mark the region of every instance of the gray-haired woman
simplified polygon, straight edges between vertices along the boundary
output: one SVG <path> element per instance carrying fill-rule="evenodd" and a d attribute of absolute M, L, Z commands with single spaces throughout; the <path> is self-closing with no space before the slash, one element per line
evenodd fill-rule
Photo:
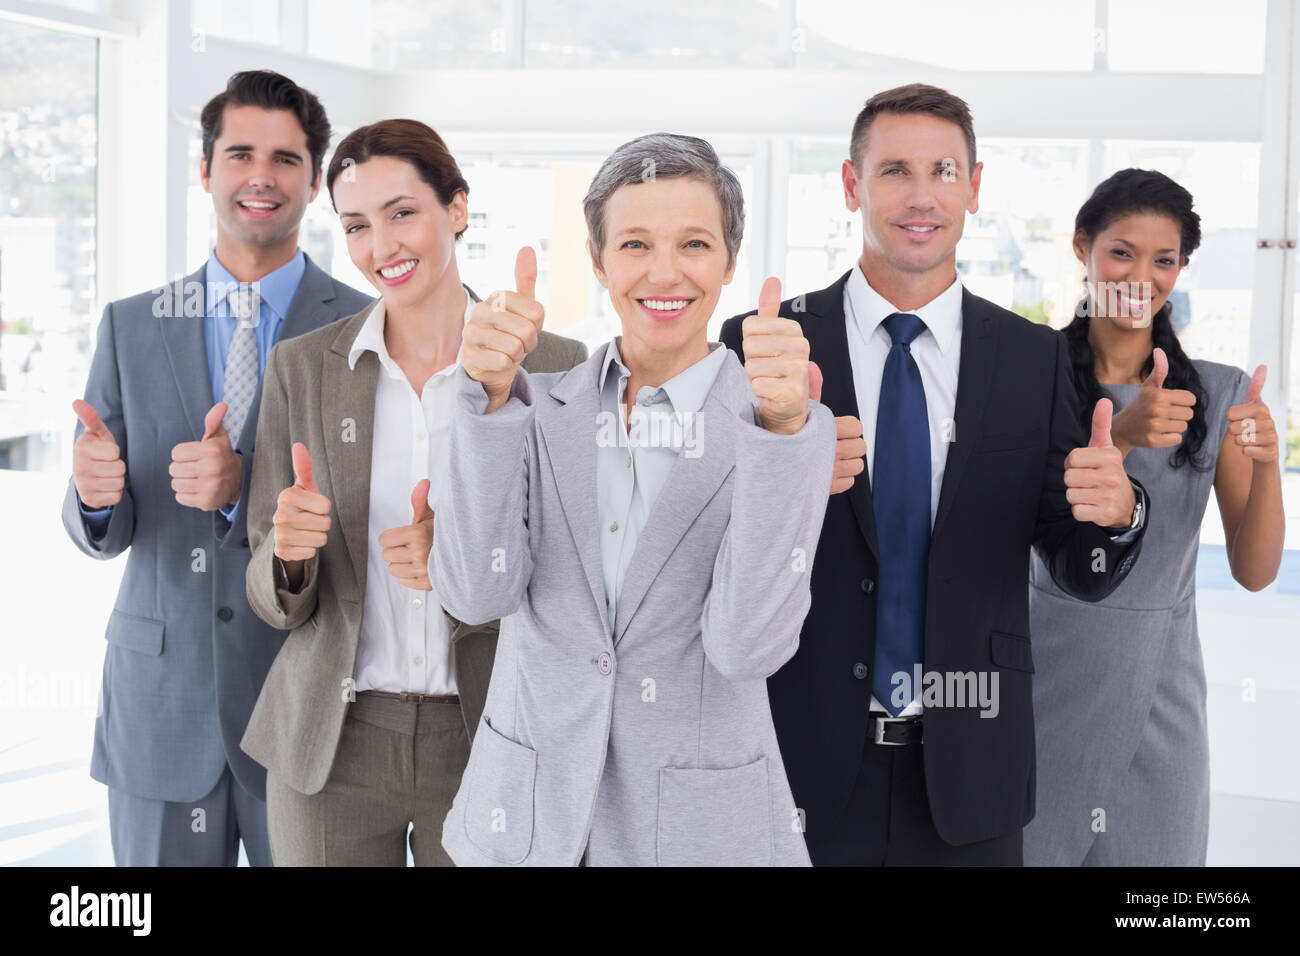
<path fill-rule="evenodd" d="M 743 201 L 739 185 L 708 143 L 692 137 L 654 133 L 622 145 L 600 168 L 585 201 L 592 266 L 620 317 L 623 333 L 568 373 L 531 374 L 519 368 L 542 324 L 523 252 L 515 291 L 490 295 L 467 323 L 451 437 L 451 477 L 439 502 L 432 563 L 439 593 L 448 612 L 468 622 L 504 618 L 486 708 L 458 794 L 444 825 L 443 846 L 459 865 L 808 865 L 802 820 L 791 795 L 770 715 L 765 680 L 794 653 L 809 600 L 809 576 L 831 481 L 836 437 L 830 410 L 810 399 L 808 348 L 796 323 L 778 317 L 779 283 L 768 279 L 759 311 L 745 326 L 748 367 L 705 333 L 723 284 L 731 280 L 742 231 Z"/>

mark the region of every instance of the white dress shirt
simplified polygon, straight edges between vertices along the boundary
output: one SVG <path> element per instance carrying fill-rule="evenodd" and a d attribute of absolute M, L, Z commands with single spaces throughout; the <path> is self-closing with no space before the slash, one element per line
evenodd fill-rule
<path fill-rule="evenodd" d="M 898 309 L 870 286 L 859 264 L 854 267 L 843 291 L 847 338 L 857 406 L 867 448 L 866 460 L 868 479 L 874 475 L 875 439 L 879 397 L 885 362 L 893 341 L 882 322 L 892 313 L 908 311 L 921 319 L 925 327 L 909 346 L 918 367 L 926 399 L 931 451 L 931 528 L 936 517 L 949 443 L 955 439 L 955 404 L 958 381 L 962 324 L 962 287 L 959 277 L 932 301 L 914 310 Z M 906 716 L 923 713 L 918 695 L 899 715 Z M 887 712 L 873 694 L 870 706 L 871 711 Z"/>
<path fill-rule="evenodd" d="M 430 479 L 429 502 L 435 501 L 445 482 L 448 430 L 455 403 L 456 383 L 453 373 L 460 367 L 460 359 L 430 377 L 419 396 L 387 350 L 384 339 L 385 309 L 381 298 L 372 311 L 350 348 L 348 362 L 353 370 L 363 351 L 375 351 L 381 366 L 375 398 L 367 538 L 367 582 L 355 675 L 356 689 L 452 695 L 457 693 L 449 623 L 443 613 L 437 592 L 409 589 L 390 573 L 378 539 L 387 530 L 412 523 L 411 496 L 415 486 L 424 478 Z M 474 301 L 468 295 L 464 321 L 469 319 Z"/>
<path fill-rule="evenodd" d="M 597 502 L 603 575 L 611 636 L 616 624 L 618 597 L 638 540 L 657 499 L 679 454 L 696 455 L 703 437 L 696 414 L 701 410 L 728 352 L 721 343 L 709 343 L 710 353 L 657 388 L 643 385 L 629 414 L 625 416 L 623 402 L 629 371 L 620 358 L 621 335 L 609 345 L 598 381 L 603 427 L 598 422 L 597 479 Z M 610 374 L 612 368 L 618 369 L 618 378 Z"/>

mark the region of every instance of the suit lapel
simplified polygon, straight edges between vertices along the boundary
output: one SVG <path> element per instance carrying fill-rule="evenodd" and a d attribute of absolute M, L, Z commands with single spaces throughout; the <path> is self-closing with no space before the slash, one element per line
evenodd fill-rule
<path fill-rule="evenodd" d="M 355 369 L 348 366 L 348 353 L 353 342 L 374 307 L 374 303 L 343 325 L 322 360 L 321 393 L 321 424 L 324 437 L 325 453 L 334 505 L 353 568 L 358 590 L 356 600 L 360 601 L 365 592 L 368 545 L 370 480 L 373 443 L 374 409 L 381 366 L 377 354 L 368 350 L 359 355 Z"/>
<path fill-rule="evenodd" d="M 835 283 L 826 289 L 806 297 L 807 317 L 803 323 L 805 336 L 810 343 L 810 359 L 816 362 L 823 373 L 823 388 L 821 402 L 829 408 L 835 416 L 859 416 L 852 368 L 848 349 L 846 316 L 844 310 L 844 290 L 850 273 L 846 273 Z M 872 553 L 879 563 L 879 551 L 869 475 L 865 468 L 846 493 L 858 526 Z M 873 435 L 866 440 L 875 441 Z"/>
<path fill-rule="evenodd" d="M 204 433 L 204 418 L 212 406 L 212 382 L 207 353 L 205 332 L 206 292 L 206 264 L 183 280 L 183 285 L 172 284 L 169 312 L 160 317 L 162 342 L 181 400 L 182 408 L 194 440 L 198 440 Z M 186 312 L 187 295 L 192 293 L 198 298 L 199 314 L 195 316 Z"/>
<path fill-rule="evenodd" d="M 969 460 L 976 437 L 980 434 L 996 356 L 997 339 L 993 334 L 992 314 L 984 301 L 962 288 L 962 331 L 955 413 L 954 440 L 949 443 L 945 469 L 936 516 L 931 538 L 935 540 L 946 517 L 949 513 L 965 467 Z"/>
<path fill-rule="evenodd" d="M 568 524 L 590 589 L 600 613 L 605 633 L 609 633 L 596 509 L 596 442 L 599 406 L 597 381 L 606 346 L 588 361 L 569 372 L 552 387 L 550 395 L 562 402 L 563 406 L 541 420 L 539 426 L 556 483 L 563 513 Z"/>
<path fill-rule="evenodd" d="M 635 547 L 618 598 L 614 645 L 618 645 L 650 587 L 683 536 L 734 466 L 736 418 L 746 405 L 752 407 L 753 399 L 748 379 L 734 353 L 728 353 L 701 411 L 696 438 L 702 453 L 694 458 L 679 453 L 657 498 Z"/>

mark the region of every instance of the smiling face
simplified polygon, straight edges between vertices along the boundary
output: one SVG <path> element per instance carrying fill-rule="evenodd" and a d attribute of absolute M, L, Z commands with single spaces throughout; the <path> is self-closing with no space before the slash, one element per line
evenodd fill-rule
<path fill-rule="evenodd" d="M 859 170 L 847 159 L 841 170 L 847 208 L 862 213 L 864 250 L 862 265 L 873 281 L 907 280 L 930 275 L 949 284 L 955 273 L 955 249 L 962 234 L 965 214 L 977 212 L 982 162 L 971 169 L 967 144 L 961 129 L 956 123 L 928 115 L 882 113 L 875 117 L 868 131 Z"/>
<path fill-rule="evenodd" d="M 432 293 L 455 263 L 455 234 L 466 227 L 468 216 L 466 195 L 458 191 L 447 206 L 442 205 L 432 187 L 421 179 L 414 165 L 404 160 L 387 156 L 377 156 L 347 169 L 335 180 L 333 196 L 346 237 L 350 259 L 382 295 L 388 308 L 401 308 L 432 299 Z"/>
<path fill-rule="evenodd" d="M 604 207 L 606 238 L 598 266 L 593 255 L 593 270 L 608 292 L 622 323 L 622 356 L 625 362 L 646 361 L 657 367 L 685 367 L 707 354 L 707 324 L 717 304 L 723 286 L 731 281 L 735 267 L 724 241 L 721 203 L 713 187 L 699 180 L 678 177 L 657 179 L 618 187 Z"/>
<path fill-rule="evenodd" d="M 1074 250 L 1086 273 L 1094 315 L 1125 329 L 1148 327 L 1154 314 L 1167 302 L 1186 259 L 1181 254 L 1181 235 L 1179 223 L 1168 216 L 1155 213 L 1134 213 L 1116 219 L 1097 235 L 1089 246 L 1085 236 L 1075 235 Z"/>
<path fill-rule="evenodd" d="M 202 159 L 199 172 L 204 189 L 212 195 L 219 226 L 219 245 L 222 239 L 261 250 L 283 243 L 296 248 L 298 227 L 306 208 L 319 191 L 320 173 L 313 177 L 306 135 L 294 114 L 286 110 L 269 110 L 254 106 L 227 106 L 223 113 L 220 136 L 214 141 L 211 164 Z"/>

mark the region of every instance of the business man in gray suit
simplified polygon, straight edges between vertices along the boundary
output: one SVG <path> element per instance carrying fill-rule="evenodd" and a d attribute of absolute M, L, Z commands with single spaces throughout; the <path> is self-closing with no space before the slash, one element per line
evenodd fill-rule
<path fill-rule="evenodd" d="M 791 795 L 770 714 L 765 679 L 793 655 L 809 600 L 809 573 L 832 478 L 837 433 L 830 411 L 815 401 L 815 377 L 798 324 L 776 316 L 780 283 L 768 279 L 759 313 L 745 326 L 749 376 L 729 349 L 707 341 L 707 322 L 734 267 L 744 218 L 741 186 L 708 143 L 693 137 L 654 133 L 621 146 L 598 170 L 585 202 L 593 267 L 619 315 L 623 333 L 566 374 L 531 374 L 518 366 L 537 341 L 543 313 L 523 275 L 500 309 L 479 305 L 468 327 L 451 432 L 450 478 L 438 503 L 432 558 L 436 586 L 447 611 L 468 622 L 504 617 L 488 697 L 463 780 L 443 829 L 443 844 L 457 865 L 809 865 L 801 817 Z"/>
<path fill-rule="evenodd" d="M 246 508 L 263 368 L 272 345 L 358 311 L 369 299 L 319 270 L 297 247 L 299 222 L 317 192 L 331 127 L 317 97 L 277 73 L 256 71 L 237 74 L 202 111 L 203 155 L 200 171 L 218 218 L 217 245 L 206 263 L 181 281 L 107 305 L 83 401 L 74 403 L 80 421 L 62 520 L 77 548 L 102 561 L 131 550 L 108 627 L 100 712 L 96 722 L 91 775 L 108 786 L 111 840 L 117 865 L 235 865 L 241 839 L 251 865 L 270 865 L 265 808 L 265 771 L 237 746 L 267 671 L 285 636 L 254 617 L 243 594 L 249 555 Z"/>

